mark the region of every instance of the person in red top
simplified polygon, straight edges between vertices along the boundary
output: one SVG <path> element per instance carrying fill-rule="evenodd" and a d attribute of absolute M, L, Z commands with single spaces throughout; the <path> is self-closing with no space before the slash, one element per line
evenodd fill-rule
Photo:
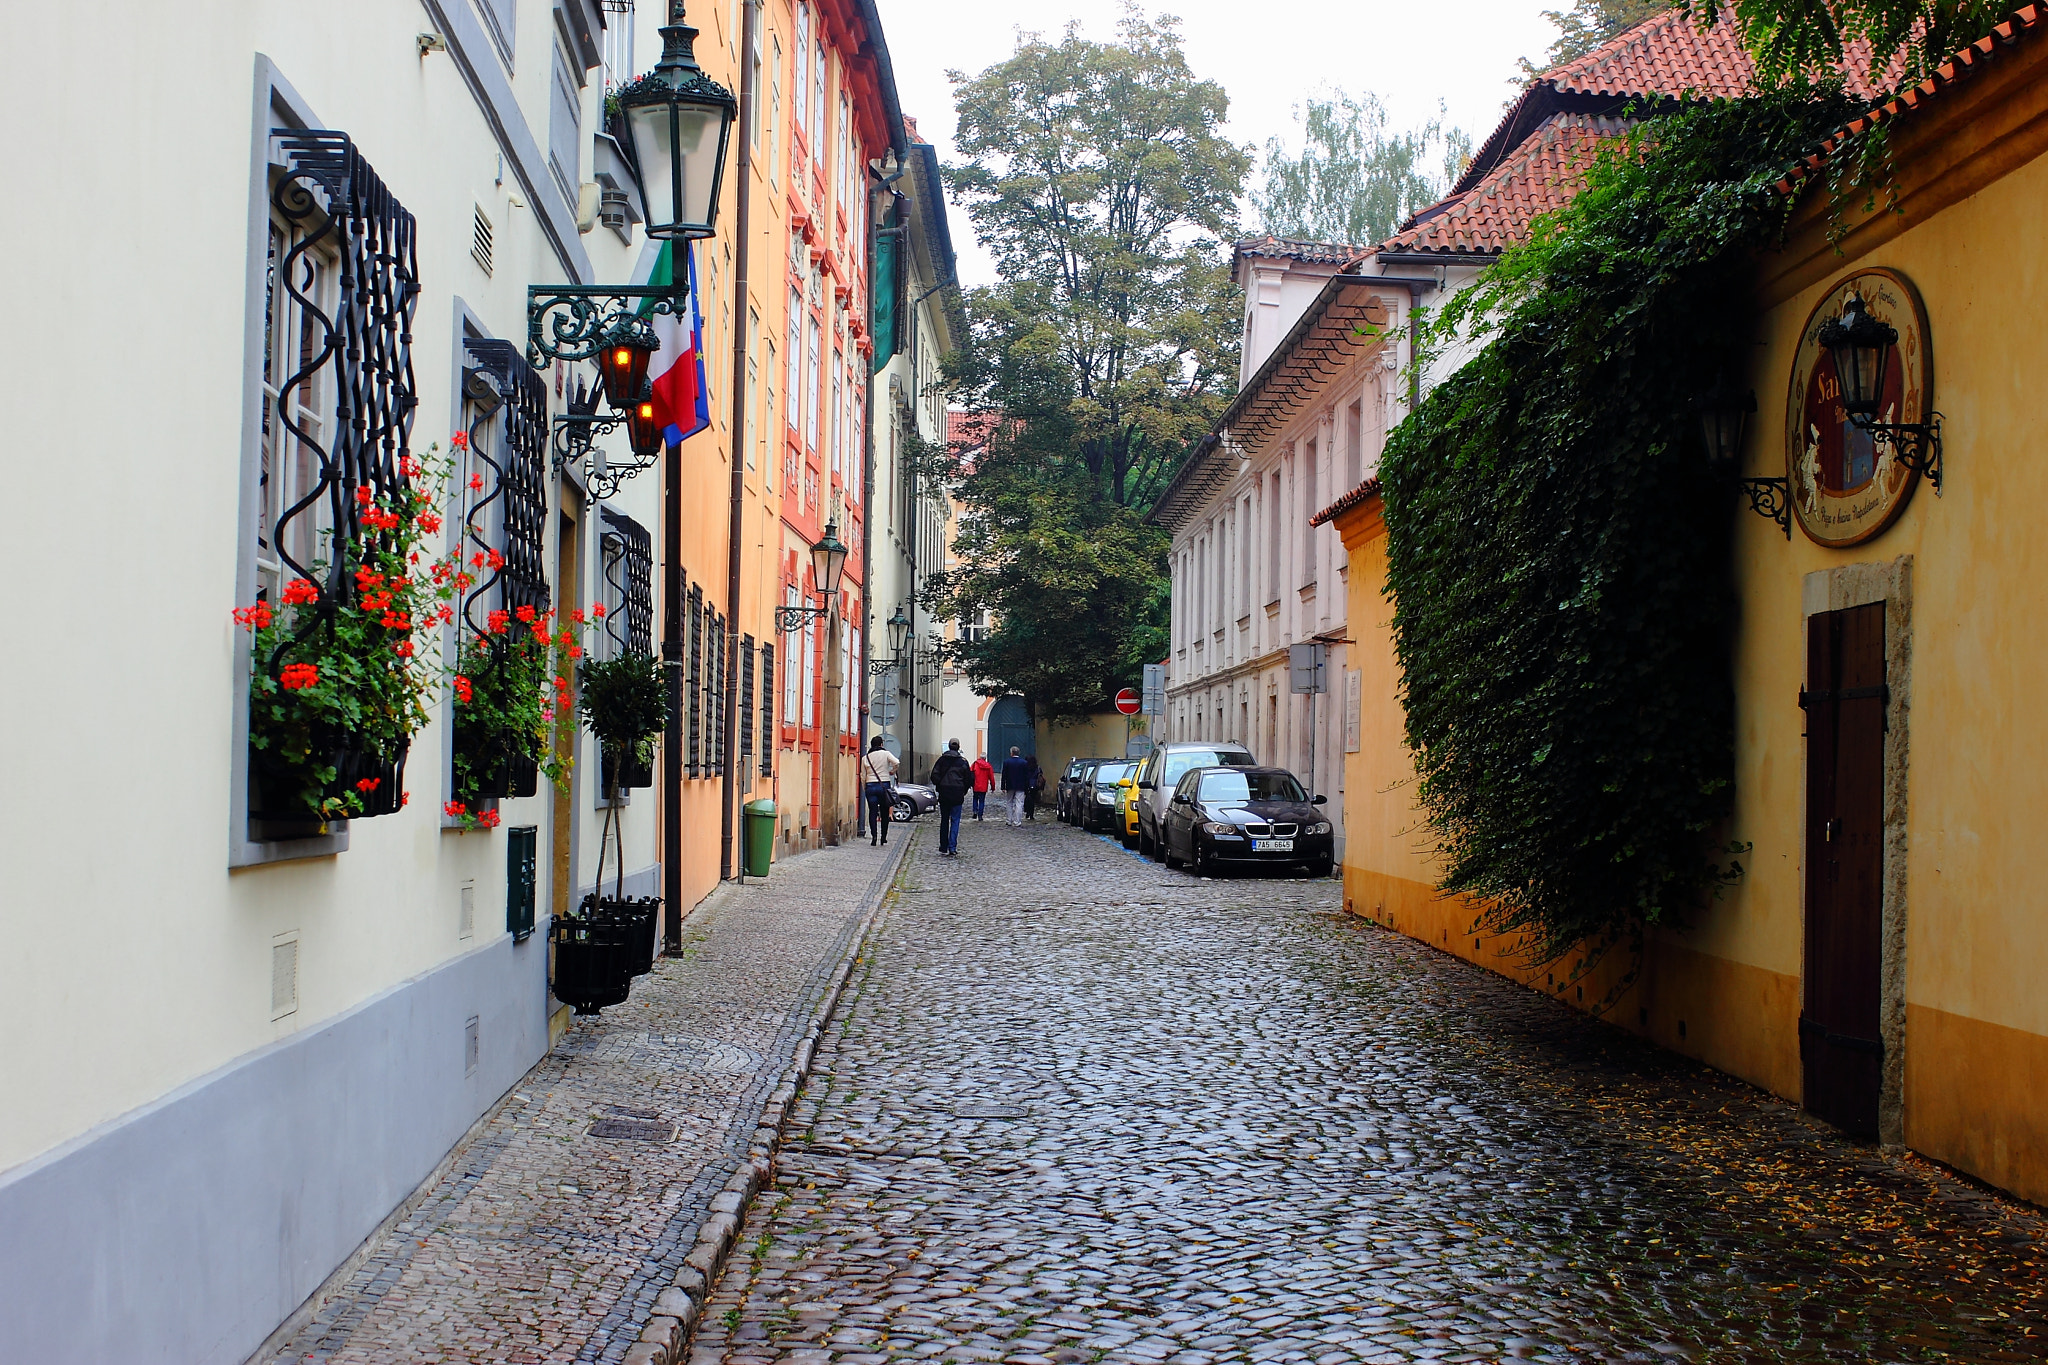
<path fill-rule="evenodd" d="M 984 754 L 976 759 L 972 767 L 974 813 L 973 818 L 978 821 L 983 819 L 987 794 L 994 784 L 995 778 L 995 771 Z"/>

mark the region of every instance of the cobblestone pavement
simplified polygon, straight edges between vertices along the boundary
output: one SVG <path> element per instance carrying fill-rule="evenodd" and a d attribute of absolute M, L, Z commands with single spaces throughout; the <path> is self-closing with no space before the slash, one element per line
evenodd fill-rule
<path fill-rule="evenodd" d="M 1778 1101 L 1411 940 L 1342 915 L 1334 882 L 1192 879 L 1065 828 L 968 823 L 957 862 L 919 843 L 826 1035 L 770 1186 L 762 1191 L 695 1335 L 692 1364 L 936 1359 L 1015 1362 L 1400 1361 L 2038 1361 L 2048 1356 L 2043 1221 L 1917 1160 L 1850 1145 Z"/>
<path fill-rule="evenodd" d="M 657 1295 L 691 1247 L 712 1200 L 743 1159 L 764 1099 L 816 1011 L 832 970 L 856 945 L 865 909 L 873 905 L 895 863 L 861 842 L 780 862 L 768 882 L 722 888 L 683 923 L 684 954 L 636 981 L 629 1001 L 593 1019 L 576 1019 L 553 1050 L 465 1141 L 442 1177 L 328 1294 L 275 1360 L 334 1362 L 613 1362 L 625 1356 Z M 641 1137 L 599 1137 L 590 1130 L 605 1118 Z"/>

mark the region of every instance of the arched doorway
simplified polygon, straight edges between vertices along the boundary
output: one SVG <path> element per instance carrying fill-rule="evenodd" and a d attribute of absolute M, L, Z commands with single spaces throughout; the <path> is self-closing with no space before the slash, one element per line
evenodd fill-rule
<path fill-rule="evenodd" d="M 1010 695 L 1001 698 L 989 709 L 987 726 L 988 740 L 987 751 L 991 762 L 999 767 L 1013 745 L 1026 755 L 1035 753 L 1035 732 L 1022 696 Z"/>

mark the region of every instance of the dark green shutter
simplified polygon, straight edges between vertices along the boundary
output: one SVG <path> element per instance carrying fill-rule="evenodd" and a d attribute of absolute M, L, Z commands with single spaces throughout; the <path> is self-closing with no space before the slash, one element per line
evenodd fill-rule
<path fill-rule="evenodd" d="M 534 930 L 537 874 L 537 826 L 508 827 L 507 896 L 507 928 L 517 942 L 524 941 Z"/>

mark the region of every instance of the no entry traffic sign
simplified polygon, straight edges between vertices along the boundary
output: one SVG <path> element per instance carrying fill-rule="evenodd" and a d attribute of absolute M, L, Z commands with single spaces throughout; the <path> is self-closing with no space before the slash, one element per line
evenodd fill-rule
<path fill-rule="evenodd" d="M 1115 705 L 1118 711 L 1125 715 L 1134 715 L 1139 712 L 1141 704 L 1139 693 L 1134 689 L 1126 687 L 1117 693 L 1115 699 Z"/>

